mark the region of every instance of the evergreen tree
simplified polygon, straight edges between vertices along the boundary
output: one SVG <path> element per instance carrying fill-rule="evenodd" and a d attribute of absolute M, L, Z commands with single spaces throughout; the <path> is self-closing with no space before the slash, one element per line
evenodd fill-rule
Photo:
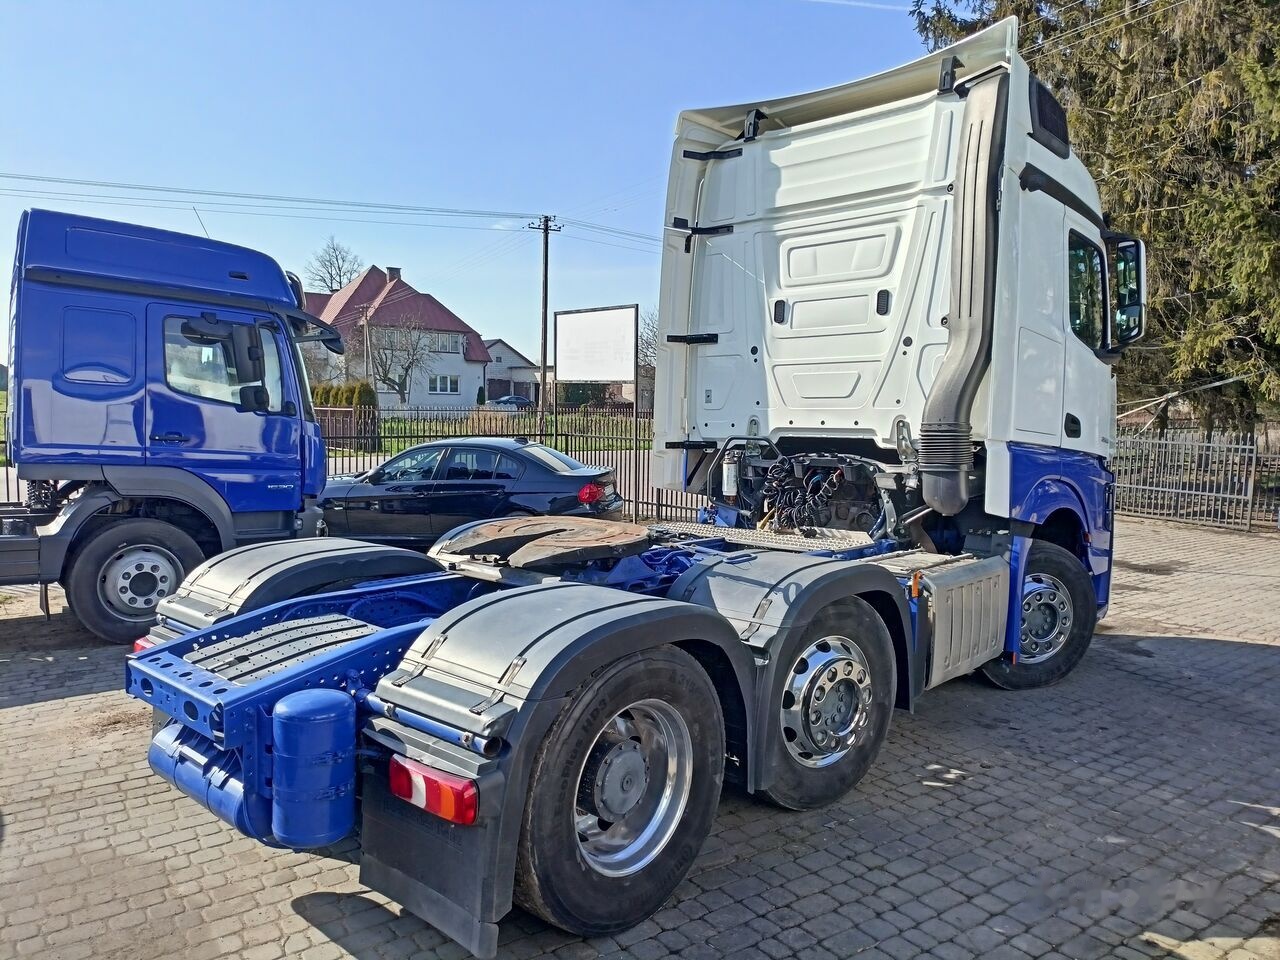
<path fill-rule="evenodd" d="M 913 0 L 918 33 L 934 49 L 1012 14 L 1023 24 L 1019 47 L 1035 73 L 1052 87 L 1069 112 L 1072 147 L 1094 176 L 1114 228 L 1142 237 L 1148 245 L 1148 337 L 1118 367 L 1121 399 L 1138 399 L 1240 376 L 1240 381 L 1188 396 L 1206 425 L 1250 426 L 1259 411 L 1280 399 L 1280 6 L 1270 0 Z"/>

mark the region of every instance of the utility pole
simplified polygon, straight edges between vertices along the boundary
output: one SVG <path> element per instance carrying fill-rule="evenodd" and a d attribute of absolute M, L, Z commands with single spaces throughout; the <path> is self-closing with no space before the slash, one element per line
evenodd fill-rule
<path fill-rule="evenodd" d="M 542 236 L 542 285 L 541 310 L 540 384 L 538 406 L 540 417 L 540 429 L 545 432 L 545 427 L 542 421 L 546 411 L 548 347 L 548 285 L 549 263 L 549 232 L 558 232 L 563 228 L 555 223 L 555 217 L 543 214 L 536 221 L 527 225 L 529 229 L 541 230 Z"/>

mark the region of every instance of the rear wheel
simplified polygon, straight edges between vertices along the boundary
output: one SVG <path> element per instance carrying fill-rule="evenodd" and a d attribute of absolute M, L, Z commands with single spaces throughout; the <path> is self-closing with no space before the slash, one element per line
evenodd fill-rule
<path fill-rule="evenodd" d="M 131 643 L 149 630 L 155 621 L 156 605 L 177 588 L 188 572 L 203 560 L 203 554 L 194 540 L 182 530 L 161 521 L 142 519 L 124 519 L 107 525 L 91 535 L 75 552 L 68 564 L 66 591 L 71 609 L 84 626 L 102 639 L 115 643 Z"/>
<path fill-rule="evenodd" d="M 515 899 L 522 907 L 563 929 L 584 936 L 606 935 L 634 926 L 657 910 L 687 873 L 711 827 L 723 779 L 724 730 L 716 689 L 694 658 L 673 647 L 663 647 L 622 658 L 587 682 L 551 727 L 534 761 L 518 853 Z"/>
<path fill-rule="evenodd" d="M 887 737 L 895 694 L 896 670 L 892 640 L 882 620 L 864 600 L 852 598 L 822 610 L 802 635 L 798 648 L 778 667 L 772 692 L 771 715 L 778 725 L 768 740 L 774 779 L 763 791 L 766 797 L 782 807 L 799 810 L 823 806 L 840 798 L 863 778 Z"/>
<path fill-rule="evenodd" d="M 1080 661 L 1089 647 L 1097 620 L 1097 603 L 1091 578 L 1077 557 L 1061 547 L 1045 541 L 1033 541 L 1026 562 L 1022 593 L 1022 623 L 1019 640 L 1019 653 L 1016 663 L 1006 655 L 982 665 L 981 671 L 992 683 L 1004 689 L 1019 690 L 1049 685 L 1065 677 Z"/>

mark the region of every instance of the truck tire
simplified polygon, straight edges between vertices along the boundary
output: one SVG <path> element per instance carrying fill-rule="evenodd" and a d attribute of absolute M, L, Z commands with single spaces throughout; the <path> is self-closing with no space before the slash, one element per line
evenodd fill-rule
<path fill-rule="evenodd" d="M 533 762 L 518 851 L 515 898 L 519 905 L 557 927 L 582 936 L 606 935 L 632 927 L 655 912 L 684 878 L 710 830 L 722 787 L 725 743 L 723 720 L 715 687 L 697 661 L 677 648 L 665 646 L 629 655 L 596 673 L 572 697 L 548 732 Z"/>
<path fill-rule="evenodd" d="M 842 797 L 864 777 L 887 737 L 896 691 L 896 662 L 892 640 L 883 621 L 867 602 L 852 597 L 821 610 L 775 673 L 768 717 L 775 726 L 769 734 L 766 761 L 773 775 L 762 792 L 767 799 L 786 809 L 801 810 L 824 806 Z"/>
<path fill-rule="evenodd" d="M 97 530 L 78 546 L 68 563 L 66 590 L 70 606 L 81 623 L 98 637 L 113 643 L 131 643 L 148 632 L 154 624 L 156 604 L 176 588 L 188 572 L 203 560 L 202 550 L 189 535 L 168 523 L 146 519 L 121 519 Z"/>
<path fill-rule="evenodd" d="M 1023 623 L 1020 639 L 1020 654 L 1015 664 L 1006 654 L 983 665 L 980 672 L 997 687 L 1009 690 L 1021 690 L 1050 685 L 1062 679 L 1080 662 L 1089 647 L 1097 620 L 1097 605 L 1092 580 L 1078 558 L 1067 550 L 1046 541 L 1034 540 L 1028 553 L 1023 584 Z"/>

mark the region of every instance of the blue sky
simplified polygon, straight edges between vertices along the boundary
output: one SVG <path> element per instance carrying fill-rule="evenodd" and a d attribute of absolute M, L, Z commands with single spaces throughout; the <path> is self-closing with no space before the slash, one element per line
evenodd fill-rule
<path fill-rule="evenodd" d="M 729 0 L 362 3 L 15 3 L 0 5 L 0 173 L 272 195 L 559 215 L 656 236 L 661 228 L 665 177 L 675 116 L 683 108 L 749 101 L 842 83 L 919 56 L 922 50 L 903 0 Z M 299 203 L 237 215 L 210 200 L 196 202 L 210 235 L 263 250 L 296 272 L 331 233 L 372 264 L 402 266 L 406 280 L 439 298 L 486 337 L 503 336 L 528 353 L 538 349 L 539 243 L 522 218 L 448 218 L 307 210 Z M 659 259 L 655 245 L 572 226 L 552 238 L 551 309 L 657 300 Z M 0 178 L 0 258 L 11 263 L 18 215 L 25 206 L 43 206 L 200 233 L 190 201 L 148 191 L 42 184 Z M 32 196 L 35 192 L 98 194 L 98 199 Z"/>

